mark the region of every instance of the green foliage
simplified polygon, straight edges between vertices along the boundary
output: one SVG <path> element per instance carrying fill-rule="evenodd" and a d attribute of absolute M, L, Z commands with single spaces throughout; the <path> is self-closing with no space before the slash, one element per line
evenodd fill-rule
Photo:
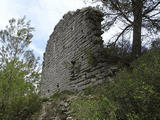
<path fill-rule="evenodd" d="M 15 66 L 16 66 L 17 63 L 13 61 L 20 61 L 23 65 L 24 63 L 24 69 L 29 72 L 25 79 L 28 81 L 31 81 L 37 83 L 37 80 L 38 82 L 40 76 L 39 71 L 40 70 L 39 63 L 39 56 L 37 59 L 34 55 L 32 50 L 28 49 L 31 42 L 31 38 L 33 37 L 32 31 L 33 33 L 34 28 L 30 26 L 30 21 L 26 22 L 25 19 L 25 17 L 24 17 L 17 20 L 13 18 L 10 20 L 9 21 L 9 26 L 5 26 L 7 27 L 5 29 L 0 31 L 0 40 L 1 44 L 0 49 L 0 60 L 1 70 L 7 63 L 8 62 L 14 62 Z"/>
<path fill-rule="evenodd" d="M 71 103 L 71 107 L 73 111 L 72 114 L 73 118 L 75 119 L 90 120 L 99 120 L 97 116 L 98 106 L 97 101 L 94 99 L 92 99 L 92 100 L 87 97 L 80 98 L 80 97 L 78 98 Z"/>
<path fill-rule="evenodd" d="M 25 17 L 17 20 L 13 18 L 10 20 L 9 21 L 9 26 L 6 26 L 6 29 L 0 31 L 0 42 L 2 43 L 1 50 L 1 54 L 0 52 L 2 62 L 8 61 L 11 60 L 11 61 L 17 58 L 20 58 L 23 54 L 23 57 L 27 58 L 27 56 L 30 57 L 26 54 L 31 54 L 29 50 L 26 50 L 28 46 L 31 42 L 31 38 L 33 37 L 32 31 L 35 29 L 32 27 L 30 27 L 30 21 L 26 22 Z"/>
<path fill-rule="evenodd" d="M 1 44 L 0 49 L 0 67 L 1 65 L 0 72 L 0 119 L 5 120 L 23 120 L 31 118 L 31 117 L 34 113 L 39 111 L 41 106 L 41 101 L 38 95 L 37 94 L 38 87 L 35 86 L 36 84 L 40 79 L 39 67 L 38 62 L 38 58 L 35 57 L 32 51 L 28 49 L 28 47 L 31 42 L 33 28 L 31 27 L 30 26 L 30 22 L 25 22 L 25 18 L 24 18 L 16 20 L 14 19 L 9 20 L 9 26 L 6 26 L 6 29 L 0 31 L 0 40 Z"/>
<path fill-rule="evenodd" d="M 108 99 L 107 96 L 102 96 L 104 95 L 100 96 L 100 100 L 98 101 L 99 109 L 101 110 L 99 110 L 97 115 L 99 119 L 99 120 L 103 120 L 104 118 L 108 120 L 116 120 L 117 119 L 116 116 L 116 111 L 118 108 L 117 103 L 115 103 L 115 102 Z"/>
<path fill-rule="evenodd" d="M 92 86 L 90 86 L 84 90 L 84 94 L 86 95 L 90 95 L 92 92 Z"/>
<path fill-rule="evenodd" d="M 94 54 L 95 53 L 91 52 L 91 50 L 87 50 L 83 52 L 87 55 L 88 59 L 88 64 L 91 66 L 96 66 L 98 61 L 97 60 L 97 59 Z"/>
<path fill-rule="evenodd" d="M 131 68 L 132 66 L 132 70 L 128 72 L 129 71 L 125 69 L 120 72 L 117 76 L 115 80 L 117 80 L 115 82 L 111 83 L 111 87 L 109 87 L 108 91 L 105 92 L 105 95 L 112 101 L 113 101 L 117 102 L 119 107 L 116 111 L 116 117 L 119 119 L 137 120 L 156 119 L 160 119 L 160 115 L 159 117 L 160 111 L 160 102 L 159 104 L 160 97 L 160 93 L 158 85 L 159 85 L 160 75 L 159 66 L 160 68 L 160 49 L 153 48 L 153 49 L 149 51 L 140 58 L 132 63 Z"/>
<path fill-rule="evenodd" d="M 14 119 L 19 120 L 30 118 L 33 113 L 39 111 L 41 106 L 40 103 L 41 105 L 40 99 L 36 92 L 34 85 L 32 83 L 25 81 L 25 77 L 28 73 L 27 71 L 23 70 L 24 66 L 21 62 L 15 61 L 13 61 L 6 64 L 6 65 L 0 73 L 0 119 L 11 120 L 11 119 L 14 120 Z M 15 66 L 15 62 L 16 64 L 18 66 Z"/>
<path fill-rule="evenodd" d="M 57 91 L 57 92 L 53 94 L 53 95 L 49 97 L 49 99 L 57 101 L 58 100 L 59 101 L 67 98 L 68 96 L 73 94 L 73 92 L 69 91 L 64 91 L 60 93 Z"/>
<path fill-rule="evenodd" d="M 82 92 L 74 99 L 73 98 L 71 102 L 71 106 L 70 106 L 72 111 L 71 115 L 72 115 L 74 119 L 95 120 L 105 120 L 103 119 L 110 120 L 116 120 L 116 116 L 115 111 L 116 111 L 118 106 L 116 105 L 118 104 L 113 101 L 111 101 L 106 97 L 103 92 L 106 92 L 106 84 L 105 84 L 101 86 L 92 87 L 92 88 L 90 87 L 86 89 Z"/>
<path fill-rule="evenodd" d="M 16 96 L 11 98 L 11 96 L 7 101 L 6 99 L 2 99 L 0 102 L 1 109 L 0 112 L 0 119 L 11 120 L 19 120 L 31 118 L 34 113 L 39 111 L 41 107 L 40 108 L 41 104 L 40 99 L 38 95 L 34 94 L 29 94 L 31 95 L 21 96 Z"/>
<path fill-rule="evenodd" d="M 92 120 L 148 120 L 159 120 L 160 118 L 160 88 L 159 90 L 160 80 L 160 51 L 159 47 L 153 47 L 152 49 L 147 52 L 141 57 L 132 63 L 130 69 L 125 68 L 120 71 L 115 78 L 115 80 L 95 87 L 90 87 L 85 90 L 83 94 L 78 95 L 76 99 L 72 100 L 71 104 L 72 114 L 74 118 Z"/>
<path fill-rule="evenodd" d="M 124 42 L 118 42 L 119 45 L 114 45 L 114 43 L 107 43 L 111 45 L 105 47 L 101 52 L 100 50 L 100 55 L 104 57 L 104 61 L 112 64 L 118 64 L 119 68 L 126 66 L 130 66 L 130 64 L 133 60 L 132 56 L 131 55 L 131 46 L 130 44 L 123 41 Z"/>

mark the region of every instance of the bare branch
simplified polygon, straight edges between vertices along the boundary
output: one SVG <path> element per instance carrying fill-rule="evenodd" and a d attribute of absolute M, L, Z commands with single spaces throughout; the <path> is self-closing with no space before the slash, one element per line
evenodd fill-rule
<path fill-rule="evenodd" d="M 150 16 L 150 18 L 156 16 L 160 14 L 160 12 L 159 12 L 157 13 L 156 13 Z"/>
<path fill-rule="evenodd" d="M 126 30 L 132 26 L 131 24 L 127 26 L 126 26 L 120 34 L 119 34 L 114 42 L 114 46 L 115 45 L 117 41 L 118 41 L 122 34 L 123 35 L 124 34 Z"/>
<path fill-rule="evenodd" d="M 160 20 L 158 19 L 152 19 L 148 16 L 143 16 L 150 21 L 154 27 L 156 27 L 159 31 L 160 29 Z"/>
<path fill-rule="evenodd" d="M 113 20 L 105 22 L 102 26 L 102 30 L 103 29 L 106 31 L 108 31 L 111 27 L 117 20 L 120 15 L 118 13 L 118 15 L 111 19 Z"/>
<path fill-rule="evenodd" d="M 112 16 L 116 15 L 117 17 L 117 14 L 119 15 L 121 13 L 109 13 L 105 13 L 105 15 L 114 15 Z"/>
<path fill-rule="evenodd" d="M 117 6 L 118 4 L 119 6 L 119 2 L 116 0 L 116 1 L 117 5 L 113 2 L 113 0 L 110 0 L 111 3 L 115 9 L 119 11 L 124 18 L 130 23 L 132 24 L 133 23 L 124 13 L 121 9 L 121 8 Z"/>
<path fill-rule="evenodd" d="M 148 9 L 144 11 L 143 16 L 144 16 L 149 13 L 153 11 L 160 3 L 160 0 L 157 4 L 150 9 L 148 7 Z"/>

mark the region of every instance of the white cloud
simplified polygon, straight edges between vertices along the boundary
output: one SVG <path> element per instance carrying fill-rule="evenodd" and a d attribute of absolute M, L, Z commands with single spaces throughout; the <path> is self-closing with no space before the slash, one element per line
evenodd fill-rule
<path fill-rule="evenodd" d="M 10 19 L 12 15 L 13 14 L 9 12 L 9 5 L 8 7 L 9 1 L 7 0 L 0 0 L 0 29 L 5 27 L 7 24 L 9 19 Z M 15 15 L 15 14 L 14 13 L 14 15 Z"/>
<path fill-rule="evenodd" d="M 69 11 L 72 11 L 86 6 L 88 5 L 84 4 L 83 0 L 0 0 L 0 29 L 5 28 L 3 27 L 7 25 L 9 19 L 13 18 L 12 17 L 16 18 L 23 17 L 25 14 L 27 18 L 27 20 L 31 20 L 31 23 L 35 28 L 34 36 L 32 40 L 32 44 L 30 46 L 34 51 L 36 54 L 42 58 L 44 50 L 45 50 L 46 44 L 50 34 L 54 31 L 52 30 L 62 17 L 63 15 Z"/>
<path fill-rule="evenodd" d="M 42 49 L 38 48 L 33 44 L 31 43 L 29 47 L 33 50 L 35 50 L 33 51 L 39 54 L 37 55 L 43 55 L 44 51 Z"/>

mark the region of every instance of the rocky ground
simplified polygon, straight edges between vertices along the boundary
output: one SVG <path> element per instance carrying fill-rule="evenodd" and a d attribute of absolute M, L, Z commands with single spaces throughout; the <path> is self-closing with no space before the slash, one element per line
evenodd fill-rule
<path fill-rule="evenodd" d="M 70 104 L 73 99 L 76 99 L 77 96 L 75 95 L 68 95 L 64 94 L 64 95 L 57 96 L 55 95 L 49 98 L 44 98 L 44 101 L 42 107 L 41 113 L 38 120 L 73 120 L 73 119 L 70 113 L 72 112 L 71 107 L 70 109 Z"/>

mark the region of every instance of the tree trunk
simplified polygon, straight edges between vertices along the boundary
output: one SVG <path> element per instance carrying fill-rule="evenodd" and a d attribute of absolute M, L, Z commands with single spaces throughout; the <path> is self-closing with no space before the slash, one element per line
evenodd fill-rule
<path fill-rule="evenodd" d="M 140 56 L 141 54 L 141 34 L 142 18 L 142 12 L 143 2 L 142 4 L 141 0 L 136 0 L 134 4 L 133 2 L 133 13 L 134 17 L 133 26 L 133 37 L 132 50 L 132 54 L 133 58 L 136 58 Z"/>

